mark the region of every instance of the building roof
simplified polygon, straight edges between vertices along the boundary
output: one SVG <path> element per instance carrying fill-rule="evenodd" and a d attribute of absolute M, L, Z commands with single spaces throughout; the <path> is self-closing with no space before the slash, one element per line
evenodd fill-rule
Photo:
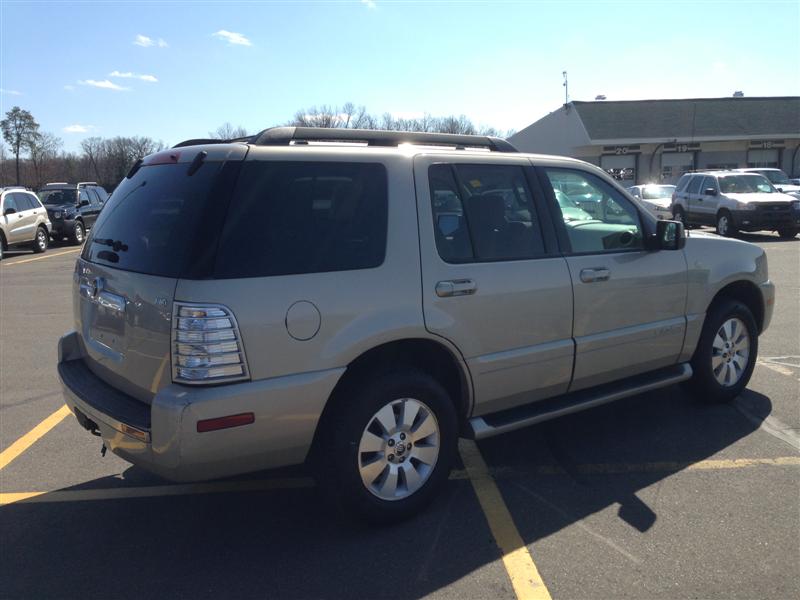
<path fill-rule="evenodd" d="M 599 101 L 591 102 L 575 101 L 570 104 L 577 112 L 591 141 L 608 140 L 661 139 L 746 138 L 764 136 L 800 136 L 800 97 L 730 97 L 725 98 L 625 101 Z"/>

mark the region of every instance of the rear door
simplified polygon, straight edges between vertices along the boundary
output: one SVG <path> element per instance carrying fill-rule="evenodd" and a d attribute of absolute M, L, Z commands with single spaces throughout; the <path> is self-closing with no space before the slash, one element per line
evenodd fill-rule
<path fill-rule="evenodd" d="M 555 223 L 561 236 L 574 291 L 574 338 L 576 346 L 575 367 L 571 391 L 594 386 L 673 364 L 677 361 L 683 342 L 685 327 L 685 308 L 687 289 L 687 269 L 683 253 L 679 251 L 649 251 L 644 249 L 644 224 L 636 206 L 620 191 L 598 173 L 578 167 L 565 168 L 555 165 L 541 167 L 542 183 L 558 189 L 562 182 L 580 178 L 600 200 L 593 220 L 558 219 Z M 555 214 L 559 210 L 553 193 L 550 200 Z"/>
<path fill-rule="evenodd" d="M 209 276 L 219 225 L 214 217 L 224 213 L 238 172 L 238 163 L 214 156 L 212 148 L 198 170 L 189 170 L 188 165 L 200 150 L 189 148 L 151 157 L 131 178 L 124 179 L 86 241 L 74 277 L 74 304 L 76 327 L 86 349 L 86 364 L 94 373 L 115 387 L 147 403 L 158 390 L 171 382 L 170 353 L 173 299 L 178 278 Z M 242 146 L 240 159 L 247 152 Z"/>
<path fill-rule="evenodd" d="M 542 214 L 541 191 L 526 159 L 508 156 L 466 157 L 437 156 L 416 156 L 414 163 L 422 261 L 424 318 L 428 330 L 453 342 L 463 354 L 472 376 L 475 393 L 474 415 L 496 411 L 566 392 L 571 375 L 574 346 L 571 338 L 572 322 L 572 290 L 566 261 L 557 253 L 552 223 Z"/>

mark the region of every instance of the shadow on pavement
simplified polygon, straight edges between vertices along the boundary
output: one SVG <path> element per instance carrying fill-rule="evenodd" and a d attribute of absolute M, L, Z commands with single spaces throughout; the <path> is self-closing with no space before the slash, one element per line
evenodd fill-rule
<path fill-rule="evenodd" d="M 17 503 L 0 508 L 0 576 L 3 598 L 55 596 L 178 597 L 419 598 L 447 587 L 447 596 L 513 596 L 484 516 L 467 480 L 450 480 L 446 490 L 427 511 L 406 523 L 378 530 L 357 526 L 338 518 L 314 489 L 55 503 Z M 493 470 L 524 541 L 529 545 L 595 512 L 619 503 L 619 517 L 640 532 L 649 530 L 659 517 L 636 493 L 675 472 L 667 469 L 624 469 L 654 463 L 684 464 L 704 460 L 751 433 L 758 426 L 729 406 L 705 406 L 691 401 L 675 386 L 479 443 L 489 468 Z M 757 415 L 769 415 L 771 404 L 767 397 L 751 392 L 748 399 Z M 133 467 L 124 473 L 126 486 L 154 482 Z M 99 480 L 78 487 L 107 487 L 115 483 Z M 623 470 L 612 476 L 599 478 L 606 466 Z M 509 493 L 509 486 L 517 484 L 528 493 Z M 463 580 L 485 566 L 480 577 Z"/>

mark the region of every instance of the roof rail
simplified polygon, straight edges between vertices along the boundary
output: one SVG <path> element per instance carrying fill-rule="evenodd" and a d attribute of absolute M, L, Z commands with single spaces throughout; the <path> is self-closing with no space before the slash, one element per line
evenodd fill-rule
<path fill-rule="evenodd" d="M 222 144 L 240 142 L 252 142 L 253 136 L 245 136 L 231 139 L 209 138 L 200 138 L 185 140 L 173 146 L 172 148 L 178 148 L 199 145 Z"/>
<path fill-rule="evenodd" d="M 276 127 L 263 130 L 249 140 L 256 145 L 268 146 L 296 144 L 304 144 L 310 142 L 338 142 L 365 143 L 370 146 L 387 147 L 397 146 L 401 144 L 412 144 L 432 146 L 446 146 L 458 149 L 473 148 L 482 148 L 497 152 L 519 152 L 512 144 L 498 137 L 455 134 L 355 129 L 302 127 Z"/>
<path fill-rule="evenodd" d="M 98 185 L 97 182 L 93 181 L 86 181 L 82 182 L 78 182 L 77 184 L 78 186 L 87 185 Z"/>

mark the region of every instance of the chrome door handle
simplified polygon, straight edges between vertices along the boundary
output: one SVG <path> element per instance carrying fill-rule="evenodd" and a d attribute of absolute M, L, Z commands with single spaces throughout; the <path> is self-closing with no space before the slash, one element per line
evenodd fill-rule
<path fill-rule="evenodd" d="M 451 297 L 456 296 L 471 295 L 475 293 L 477 289 L 476 283 L 470 279 L 461 279 L 457 280 L 451 280 L 441 281 L 436 284 L 435 291 L 437 296 L 442 297 Z"/>
<path fill-rule="evenodd" d="M 606 268 L 593 268 L 591 269 L 583 269 L 580 273 L 580 278 L 582 282 L 587 283 L 602 281 L 606 281 L 610 279 L 610 270 Z"/>

